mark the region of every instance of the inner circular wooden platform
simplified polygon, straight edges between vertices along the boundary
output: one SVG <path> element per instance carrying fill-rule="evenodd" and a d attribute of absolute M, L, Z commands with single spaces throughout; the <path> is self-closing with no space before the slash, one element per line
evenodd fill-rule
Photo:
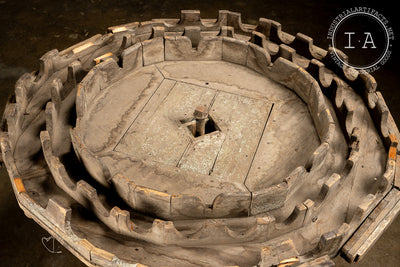
<path fill-rule="evenodd" d="M 137 184 L 171 194 L 195 194 L 209 204 L 220 193 L 246 192 L 258 190 L 281 182 L 294 169 L 299 166 L 304 166 L 311 155 L 319 145 L 320 141 L 306 104 L 292 91 L 268 78 L 240 65 L 222 61 L 168 61 L 144 67 L 126 76 L 104 89 L 97 95 L 88 109 L 88 115 L 82 123 L 82 136 L 85 143 L 91 151 L 98 154 L 110 170 L 111 174 L 121 173 Z M 203 136 L 194 137 L 186 125 L 193 119 L 193 112 L 198 105 L 205 105 L 218 129 Z M 137 172 L 137 164 L 131 164 L 139 161 L 145 162 L 156 167 L 155 173 L 164 169 L 182 173 L 183 170 L 187 175 L 142 175 Z"/>

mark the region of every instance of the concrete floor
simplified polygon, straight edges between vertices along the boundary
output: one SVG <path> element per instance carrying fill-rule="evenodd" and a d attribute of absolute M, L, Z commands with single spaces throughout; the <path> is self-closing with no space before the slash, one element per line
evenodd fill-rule
<path fill-rule="evenodd" d="M 264 1 L 213 1 L 209 0 L 195 1 L 163 1 L 147 0 L 120 1 L 90 0 L 83 1 L 69 0 L 54 1 L 46 0 L 24 1 L 0 0 L 0 110 L 2 114 L 7 97 L 14 89 L 15 82 L 22 73 L 38 69 L 38 59 L 46 52 L 54 48 L 61 50 L 97 33 L 104 33 L 107 27 L 134 21 L 140 21 L 162 17 L 178 17 L 180 9 L 200 9 L 204 18 L 215 18 L 219 9 L 225 9 L 241 12 L 244 22 L 255 23 L 260 16 L 280 21 L 285 31 L 293 34 L 301 32 L 314 37 L 314 43 L 324 48 L 328 47 L 327 33 L 330 23 L 341 11 L 354 6 L 365 6 L 374 8 L 385 15 L 394 29 L 395 39 L 400 37 L 400 32 L 396 25 L 399 21 L 396 9 L 377 3 L 342 1 L 328 2 L 312 1 L 275 1 L 271 3 Z M 79 266 L 84 265 L 60 245 L 55 246 L 63 252 L 59 254 L 51 254 L 42 245 L 41 238 L 49 236 L 47 232 L 25 216 L 16 203 L 6 171 L 3 167 L 0 171 L 0 266 Z M 400 81 L 399 72 L 399 43 L 395 40 L 392 49 L 393 54 L 386 65 L 374 73 L 379 89 L 383 94 L 396 122 L 400 127 L 400 89 L 398 85 Z M 397 218 L 358 266 L 400 266 L 400 218 Z M 349 266 L 344 260 L 339 257 L 335 259 L 336 266 Z"/>

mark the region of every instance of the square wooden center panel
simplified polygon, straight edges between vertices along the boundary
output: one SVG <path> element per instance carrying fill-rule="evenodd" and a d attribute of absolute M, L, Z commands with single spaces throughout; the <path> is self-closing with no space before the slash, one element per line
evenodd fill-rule
<path fill-rule="evenodd" d="M 233 93 L 208 88 L 181 82 L 177 82 L 170 86 L 159 86 L 148 102 L 133 121 L 131 125 L 114 150 L 133 156 L 132 157 L 174 166 L 195 172 L 215 176 L 233 182 L 244 182 L 250 169 L 260 141 L 263 135 L 273 104 L 265 99 L 259 99 L 247 97 Z M 191 131 L 190 125 L 193 121 L 193 112 L 198 105 L 203 105 L 208 108 L 209 116 L 215 128 L 204 135 L 195 137 Z"/>

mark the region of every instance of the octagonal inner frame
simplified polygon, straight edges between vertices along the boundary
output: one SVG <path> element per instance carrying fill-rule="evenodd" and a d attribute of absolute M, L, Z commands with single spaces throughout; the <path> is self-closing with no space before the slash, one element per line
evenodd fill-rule
<path fill-rule="evenodd" d="M 93 176 L 105 185 L 104 168 L 110 177 L 121 173 L 135 184 L 123 197 L 133 208 L 152 213 L 164 218 L 174 217 L 167 200 L 174 196 L 191 198 L 197 208 L 190 216 L 199 217 L 243 216 L 267 211 L 282 206 L 288 190 L 282 189 L 276 202 L 259 209 L 250 210 L 252 194 L 262 192 L 265 196 L 260 198 L 262 202 L 268 201 L 268 196 L 277 192 L 263 192 L 281 181 L 296 167 L 306 165 L 309 170 L 315 160 L 313 156 L 319 142 L 318 137 L 324 142 L 319 147 L 318 158 L 324 157 L 333 138 L 334 122 L 318 84 L 307 72 L 293 64 L 278 60 L 275 72 L 269 67 L 270 57 L 264 50 L 253 44 L 227 37 L 202 37 L 196 49 L 191 48 L 191 40 L 185 36 L 165 36 L 142 42 L 127 49 L 122 55 L 122 70 L 112 59 L 107 59 L 92 70 L 82 82 L 77 99 L 78 124 L 73 139 L 83 137 L 78 143 L 87 145 L 92 158 L 84 161 L 86 166 Z M 180 121 L 190 119 L 191 113 L 198 104 L 207 104 L 212 114 L 211 104 L 219 103 L 217 96 L 223 95 L 222 99 L 236 97 L 242 111 L 235 116 L 244 119 L 229 131 L 229 120 L 222 118 L 228 107 L 220 104 L 220 114 L 216 116 L 217 123 L 228 127 L 216 135 L 207 136 L 200 141 L 189 140 L 185 127 L 179 127 Z M 136 192 L 136 185 L 167 194 L 160 205 L 155 203 L 142 205 Z M 164 140 L 168 148 L 163 153 L 155 152 L 153 144 L 163 138 L 154 129 L 159 126 L 160 132 L 176 131 L 172 142 Z M 248 142 L 243 138 L 247 150 L 243 151 L 241 146 L 231 147 L 236 143 L 228 134 L 239 128 L 239 136 L 242 130 L 248 130 L 247 134 L 255 136 Z M 271 127 L 274 134 L 279 133 L 279 124 L 286 130 L 292 124 L 298 126 L 301 133 L 299 137 L 291 132 L 276 134 L 279 138 L 263 134 Z M 242 103 L 244 99 L 258 107 L 249 121 L 243 114 L 247 107 Z M 291 78 L 294 93 L 265 76 L 286 80 Z M 100 103 L 113 91 L 118 92 L 103 105 L 108 107 L 108 112 L 100 113 L 98 119 L 91 118 L 103 107 Z M 220 161 L 225 140 L 231 141 L 225 159 Z M 121 109 L 119 114 L 122 120 L 110 118 L 117 108 L 129 107 L 129 111 Z M 245 71 L 246 80 L 224 74 Z M 270 150 L 282 150 L 285 157 L 271 156 Z M 134 83 L 143 90 L 131 94 L 130 83 Z M 304 144 L 305 151 L 291 144 L 292 141 Z M 222 211 L 214 212 L 214 205 L 222 202 Z M 165 104 L 171 91 L 175 95 L 169 104 Z M 275 163 L 269 166 L 264 163 L 265 157 Z M 293 100 L 290 108 L 282 103 Z M 148 130 L 138 133 L 135 127 Z M 272 93 L 266 93 L 268 87 L 274 88 Z M 175 105 L 187 101 L 186 105 L 180 107 Z M 309 112 L 299 97 L 308 104 Z M 204 193 L 199 193 L 197 188 L 205 188 Z M 132 78 L 122 78 L 121 72 Z M 153 114 L 141 117 L 138 113 Z M 143 145 L 132 149 L 137 142 Z M 258 84 L 258 88 L 254 89 L 251 83 Z M 272 119 L 268 128 L 268 119 L 271 115 Z M 131 74 L 129 74 L 143 65 L 144 67 Z M 185 93 L 193 98 L 183 98 Z M 213 211 L 209 212 L 206 207 L 211 207 Z M 272 113 L 272 106 L 278 111 Z M 229 199 L 236 199 L 227 205 Z M 231 153 L 237 156 L 232 160 Z M 129 94 L 133 99 L 125 98 Z M 241 151 L 239 158 L 236 152 Z M 280 66 L 287 69 L 281 71 Z M 291 138 L 283 138 L 285 134 Z M 201 64 L 207 64 L 202 69 Z"/>

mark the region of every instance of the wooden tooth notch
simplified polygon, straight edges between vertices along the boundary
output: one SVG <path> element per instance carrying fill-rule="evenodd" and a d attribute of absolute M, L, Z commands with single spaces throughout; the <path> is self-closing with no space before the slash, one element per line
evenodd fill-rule
<path fill-rule="evenodd" d="M 266 41 L 266 36 L 263 34 L 259 32 L 255 31 L 253 31 L 251 37 L 250 42 L 255 44 L 261 47 L 266 49 L 267 48 Z"/>
<path fill-rule="evenodd" d="M 341 176 L 339 174 L 335 173 L 330 176 L 330 177 L 323 185 L 319 194 L 317 202 L 318 202 L 318 206 L 320 204 L 331 195 L 332 195 L 335 190 L 338 186 L 341 180 Z"/>
<path fill-rule="evenodd" d="M 290 45 L 294 49 L 301 55 L 309 59 L 315 58 L 313 51 L 313 39 L 310 37 L 306 35 L 301 33 L 297 33 L 294 40 L 293 41 Z"/>
<path fill-rule="evenodd" d="M 264 35 L 266 39 L 269 39 L 271 28 L 271 20 L 264 18 L 260 18 L 257 26 L 255 30 L 255 32 L 259 32 L 260 34 Z"/>
<path fill-rule="evenodd" d="M 280 23 L 272 20 L 270 20 L 271 25 L 270 27 L 269 40 L 279 45 L 282 44 L 286 44 L 288 45 L 292 43 L 295 38 L 294 36 L 282 31 L 282 27 Z"/>
<path fill-rule="evenodd" d="M 71 216 L 72 210 L 68 207 L 64 207 L 57 199 L 53 198 L 50 198 L 48 204 L 46 208 L 46 211 L 52 219 L 53 221 L 59 228 L 64 229 L 71 220 Z"/>
<path fill-rule="evenodd" d="M 233 28 L 234 26 L 235 32 L 249 36 L 251 35 L 252 30 L 248 29 L 245 28 L 242 22 L 241 17 L 241 13 L 228 11 L 230 12 L 227 12 L 227 26 L 232 26 Z"/>
<path fill-rule="evenodd" d="M 183 36 L 185 36 L 189 38 L 191 42 L 192 46 L 192 48 L 197 48 L 199 44 L 201 37 L 200 33 L 201 31 L 199 26 L 185 26 L 184 29 Z"/>
<path fill-rule="evenodd" d="M 150 38 L 153 39 L 153 38 L 164 37 L 165 31 L 165 27 L 159 26 L 156 26 L 152 27 L 152 33 Z"/>
<path fill-rule="evenodd" d="M 34 82 L 36 83 L 40 83 L 45 81 L 49 78 L 48 77 L 52 75 L 54 70 L 53 69 L 53 58 L 57 56 L 58 54 L 58 50 L 54 49 L 55 50 L 52 50 L 43 55 L 40 60 L 40 68 L 37 76 L 36 77 Z"/>
<path fill-rule="evenodd" d="M 295 50 L 289 46 L 284 44 L 281 44 L 279 48 L 279 51 L 277 55 L 273 57 L 281 57 L 286 59 L 290 61 L 293 61 L 293 59 L 296 53 L 296 50 Z"/>
<path fill-rule="evenodd" d="M 341 228 L 328 232 L 324 233 L 321 237 L 319 242 L 317 246 L 312 253 L 314 258 L 317 258 L 327 253 L 330 257 L 334 257 L 337 253 L 340 248 L 340 245 L 343 238 L 343 236 L 347 231 L 349 229 L 349 225 L 345 223 L 340 227 Z"/>

